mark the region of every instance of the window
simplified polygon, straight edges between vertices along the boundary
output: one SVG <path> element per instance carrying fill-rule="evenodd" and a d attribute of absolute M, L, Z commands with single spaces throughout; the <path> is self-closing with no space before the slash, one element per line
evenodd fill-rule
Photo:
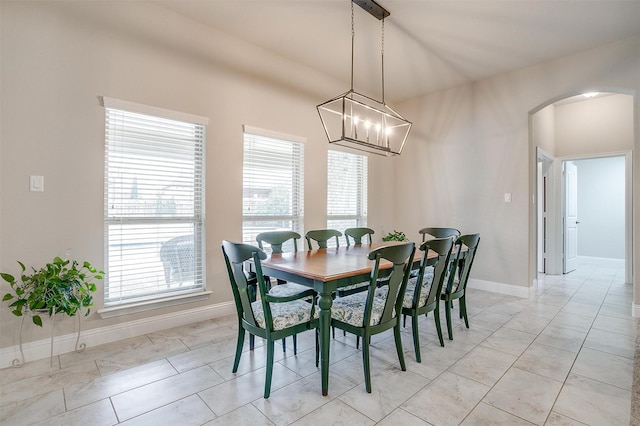
<path fill-rule="evenodd" d="M 275 230 L 291 230 L 303 234 L 303 190 L 304 148 L 303 139 L 293 136 L 279 134 L 245 126 L 244 131 L 243 190 L 243 242 L 256 245 L 256 236 L 261 232 Z M 292 250 L 292 242 L 290 247 L 284 246 L 284 250 Z"/>
<path fill-rule="evenodd" d="M 367 156 L 339 151 L 329 150 L 328 154 L 327 221 L 327 228 L 336 229 L 342 232 L 346 229 L 352 227 L 366 227 L 367 220 Z"/>
<path fill-rule="evenodd" d="M 103 97 L 106 114 L 105 121 L 105 208 L 104 213 L 106 278 L 105 283 L 105 306 L 114 306 L 195 292 L 202 292 L 205 286 L 204 247 L 204 167 L 205 135 L 207 119 Z"/>

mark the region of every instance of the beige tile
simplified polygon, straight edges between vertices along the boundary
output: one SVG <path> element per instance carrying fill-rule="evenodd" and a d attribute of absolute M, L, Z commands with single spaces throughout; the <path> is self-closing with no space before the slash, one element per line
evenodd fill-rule
<path fill-rule="evenodd" d="M 598 315 L 593 325 L 593 329 L 597 329 L 623 335 L 635 339 L 637 331 L 637 319 L 631 318 L 623 318 L 607 316 L 602 314 Z"/>
<path fill-rule="evenodd" d="M 533 343 L 519 358 L 515 363 L 514 367 L 549 378 L 562 382 L 567 377 L 576 357 L 575 353 L 536 343 Z"/>
<path fill-rule="evenodd" d="M 183 372 L 209 364 L 235 355 L 236 347 L 236 340 L 234 339 L 203 346 L 189 351 L 185 351 L 176 355 L 170 356 L 168 359 L 177 371 Z"/>
<path fill-rule="evenodd" d="M 554 412 L 551 412 L 544 426 L 585 426 L 585 423 L 577 422 L 579 421 L 564 416 Z"/>
<path fill-rule="evenodd" d="M 438 343 L 432 342 L 421 347 L 421 353 L 422 363 L 415 362 L 415 355 L 412 350 L 405 353 L 405 358 L 408 370 L 429 379 L 434 379 L 441 374 L 457 361 L 468 353 L 466 349 L 445 343 L 446 347 L 441 347 Z"/>
<path fill-rule="evenodd" d="M 587 348 L 583 348 L 578 355 L 571 371 L 571 373 L 583 376 L 625 389 L 630 391 L 633 379 L 633 367 L 634 361 L 627 358 Z"/>
<path fill-rule="evenodd" d="M 485 329 L 493 331 L 497 330 L 510 320 L 514 315 L 509 315 L 501 312 L 497 312 L 486 310 L 471 318 L 470 324 L 481 327 Z"/>
<path fill-rule="evenodd" d="M 460 425 L 469 426 L 473 425 L 484 426 L 489 426 L 493 425 L 498 426 L 506 425 L 515 426 L 532 426 L 532 423 L 492 406 L 481 401 L 464 420 Z"/>
<path fill-rule="evenodd" d="M 242 353 L 236 374 L 232 372 L 235 354 L 233 355 L 208 364 L 212 368 L 225 380 L 230 380 L 253 371 L 264 367 L 266 363 L 266 347 L 261 346 L 252 351 L 247 351 Z M 278 360 L 282 358 L 282 354 L 281 351 L 274 351 L 274 359 Z"/>
<path fill-rule="evenodd" d="M 330 374 L 328 396 L 322 396 L 321 389 L 321 375 L 318 373 L 303 378 L 291 384 L 272 392 L 269 399 L 259 398 L 251 403 L 257 408 L 271 421 L 277 425 L 288 425 L 300 419 L 324 405 L 337 396 L 342 394 L 353 387 L 352 383 L 334 374 Z"/>
<path fill-rule="evenodd" d="M 97 426 L 111 426 L 119 423 L 109 399 L 107 398 L 79 408 L 74 409 L 34 424 L 40 426 L 86 425 Z"/>
<path fill-rule="evenodd" d="M 624 334 L 613 333 L 608 330 L 591 329 L 588 334 L 584 342 L 584 347 L 593 349 L 625 357 L 630 359 L 634 359 L 635 349 L 635 339 Z"/>
<path fill-rule="evenodd" d="M 263 397 L 266 374 L 266 369 L 262 368 L 209 388 L 199 393 L 199 395 L 202 399 L 213 411 L 216 415 L 221 416 L 239 408 L 243 405 Z M 271 393 L 300 379 L 299 375 L 275 362 L 272 376 Z"/>
<path fill-rule="evenodd" d="M 409 371 L 404 371 L 392 366 L 371 376 L 371 393 L 367 393 L 364 382 L 338 397 L 342 401 L 375 421 L 379 421 L 414 394 L 428 384 L 430 380 Z"/>
<path fill-rule="evenodd" d="M 402 426 L 406 425 L 417 426 L 429 426 L 429 424 L 421 419 L 417 417 L 403 409 L 399 408 L 391 413 L 382 420 L 376 424 L 380 426 Z"/>
<path fill-rule="evenodd" d="M 489 386 L 493 386 L 511 366 L 518 357 L 489 348 L 479 346 L 470 352 L 451 367 L 449 371 L 479 382 Z"/>
<path fill-rule="evenodd" d="M 498 330 L 481 343 L 481 346 L 493 349 L 513 355 L 518 356 L 531 344 L 536 337 L 536 335 L 504 327 Z"/>
<path fill-rule="evenodd" d="M 429 423 L 435 425 L 457 425 L 470 413 L 490 388 L 480 383 L 452 373 L 445 372 L 423 389 L 404 403 L 401 408 Z"/>
<path fill-rule="evenodd" d="M 562 389 L 552 410 L 559 414 L 590 425 L 606 425 L 610 426 L 619 425 L 629 426 L 630 416 L 630 405 L 631 395 L 630 391 L 626 390 L 584 377 L 578 375 L 570 374 Z"/>
<path fill-rule="evenodd" d="M 194 426 L 203 424 L 217 417 L 197 395 L 193 395 L 169 404 L 121 423 L 120 424 L 124 426 L 145 426 L 149 425 L 160 426 L 170 426 L 179 425 L 183 426 L 192 425 Z"/>
<path fill-rule="evenodd" d="M 247 404 L 238 409 L 223 416 L 217 418 L 203 425 L 204 426 L 227 426 L 231 425 L 236 426 L 273 426 L 274 424 L 268 419 L 256 408 L 252 404 Z"/>
<path fill-rule="evenodd" d="M 561 312 L 579 315 L 592 318 L 595 318 L 600 308 L 600 304 L 588 304 L 577 302 L 572 300 L 565 304 Z"/>
<path fill-rule="evenodd" d="M 59 357 L 55 356 L 53 360 L 53 366 L 51 366 L 49 358 L 27 362 L 18 367 L 10 367 L 0 370 L 0 385 L 3 386 L 10 383 L 36 376 L 47 375 L 51 372 L 54 372 L 60 370 Z"/>
<path fill-rule="evenodd" d="M 100 345 L 86 347 L 82 352 L 71 352 L 59 355 L 62 368 L 76 365 L 79 363 L 104 359 L 126 352 L 137 350 L 147 347 L 150 347 L 154 344 L 145 336 L 137 336 Z"/>
<path fill-rule="evenodd" d="M 554 327 L 567 328 L 585 333 L 589 331 L 592 325 L 595 318 L 594 316 L 587 316 L 561 311 L 555 316 L 549 325 L 549 327 Z"/>
<path fill-rule="evenodd" d="M 536 335 L 543 331 L 548 325 L 553 317 L 546 316 L 546 313 L 540 314 L 532 313 L 528 308 L 506 323 L 504 327 Z"/>
<path fill-rule="evenodd" d="M 358 385 L 364 382 L 364 370 L 361 350 L 348 357 L 331 365 L 330 368 L 331 373 L 338 375 L 345 379 L 350 381 L 354 385 Z M 382 371 L 391 365 L 385 360 L 378 358 L 371 357 L 370 362 L 370 369 L 373 375 L 380 371 Z"/>
<path fill-rule="evenodd" d="M 111 397 L 113 405 L 120 420 L 126 420 L 199 392 L 222 382 L 222 379 L 210 368 L 205 366 L 143 386 L 134 389 Z"/>
<path fill-rule="evenodd" d="M 52 375 L 45 374 L 40 376 L 29 377 L 12 383 L 0 388 L 0 404 L 5 405 L 31 398 L 35 396 L 51 392 L 55 390 L 62 390 L 62 388 L 76 384 L 85 383 L 99 377 L 99 372 L 94 362 L 86 362 L 75 366 L 54 371 Z"/>
<path fill-rule="evenodd" d="M 40 394 L 34 397 L 22 399 L 13 403 L 3 404 L 0 408 L 0 425 L 26 425 L 54 417 L 65 412 L 64 398 L 62 390 L 56 390 L 51 392 Z"/>
<path fill-rule="evenodd" d="M 576 353 L 581 349 L 586 336 L 587 331 L 579 331 L 569 328 L 554 326 L 550 326 L 539 334 L 535 341 L 537 343 Z"/>
<path fill-rule="evenodd" d="M 169 340 L 183 339 L 189 337 L 202 334 L 208 334 L 221 327 L 221 325 L 211 320 L 204 321 L 201 321 L 194 323 L 168 329 L 152 333 L 146 335 L 154 345 Z"/>
<path fill-rule="evenodd" d="M 562 386 L 562 382 L 557 381 L 513 367 L 501 378 L 482 401 L 534 424 L 543 425 Z"/>
<path fill-rule="evenodd" d="M 335 399 L 324 405 L 293 423 L 294 426 L 314 426 L 322 424 L 331 425 L 351 425 L 356 426 L 358 425 L 367 426 L 375 424 L 375 422 L 361 413 L 339 400 Z"/>
<path fill-rule="evenodd" d="M 126 391 L 177 374 L 177 372 L 167 361 L 163 359 L 105 376 L 99 377 L 87 382 L 68 386 L 64 389 L 65 398 L 67 409 L 73 409 Z"/>
<path fill-rule="evenodd" d="M 181 341 L 175 340 L 170 340 L 154 345 L 146 346 L 132 350 L 111 354 L 106 357 L 102 357 L 96 360 L 99 369 L 102 375 L 110 374 L 146 363 L 151 362 L 185 352 L 189 350 Z"/>

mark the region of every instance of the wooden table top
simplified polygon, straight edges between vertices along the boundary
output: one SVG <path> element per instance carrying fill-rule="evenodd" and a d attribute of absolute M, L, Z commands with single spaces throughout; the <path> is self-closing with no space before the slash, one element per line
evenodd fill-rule
<path fill-rule="evenodd" d="M 318 281 L 326 282 L 348 277 L 369 273 L 374 263 L 366 257 L 370 251 L 380 247 L 402 244 L 403 243 L 395 242 L 380 242 L 355 246 L 311 250 L 269 255 L 261 264 L 265 267 L 276 269 L 294 274 Z M 382 259 L 380 269 L 386 269 L 391 267 L 391 262 Z M 422 252 L 417 247 L 413 262 L 418 262 L 422 256 Z M 430 251 L 428 257 L 436 257 L 437 253 Z"/>

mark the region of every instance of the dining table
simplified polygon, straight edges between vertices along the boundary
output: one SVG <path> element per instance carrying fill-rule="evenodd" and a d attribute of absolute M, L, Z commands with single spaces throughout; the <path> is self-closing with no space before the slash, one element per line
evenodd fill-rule
<path fill-rule="evenodd" d="M 368 252 L 380 247 L 401 244 L 403 242 L 391 241 L 359 245 L 274 254 L 269 255 L 265 260 L 261 261 L 262 270 L 265 275 L 275 278 L 293 282 L 312 288 L 318 293 L 320 348 L 320 363 L 322 382 L 322 395 L 328 395 L 331 313 L 332 303 L 335 291 L 341 287 L 364 282 L 369 280 L 374 262 L 368 259 Z M 416 249 L 413 261 L 415 268 L 419 264 L 423 252 Z M 380 272 L 392 268 L 392 263 L 383 259 L 380 264 Z M 437 253 L 430 251 L 427 258 L 437 258 Z"/>

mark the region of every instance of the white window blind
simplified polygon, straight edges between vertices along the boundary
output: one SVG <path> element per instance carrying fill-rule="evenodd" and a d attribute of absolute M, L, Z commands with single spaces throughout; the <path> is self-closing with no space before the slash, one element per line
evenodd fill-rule
<path fill-rule="evenodd" d="M 105 98 L 105 217 L 105 307 L 160 298 L 196 291 L 203 291 L 205 286 L 204 243 L 204 161 L 206 120 L 196 116 L 192 121 L 187 115 Z"/>
<path fill-rule="evenodd" d="M 342 232 L 347 228 L 356 227 L 365 227 L 367 223 L 367 156 L 339 151 L 328 150 L 327 221 L 327 228 L 336 229 Z"/>
<path fill-rule="evenodd" d="M 275 230 L 292 230 L 302 234 L 304 202 L 303 196 L 304 144 L 297 141 L 282 139 L 287 136 L 272 137 L 258 132 L 249 133 L 245 127 L 244 140 L 243 181 L 243 242 L 256 245 L 256 236 L 261 232 Z M 293 249 L 285 245 L 284 250 Z"/>

